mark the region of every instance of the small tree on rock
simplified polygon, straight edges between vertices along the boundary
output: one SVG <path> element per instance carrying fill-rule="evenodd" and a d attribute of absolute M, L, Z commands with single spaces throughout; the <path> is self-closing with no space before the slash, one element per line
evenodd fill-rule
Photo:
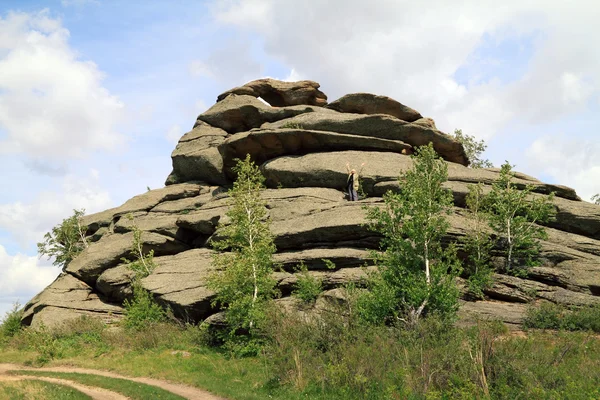
<path fill-rule="evenodd" d="M 592 196 L 591 200 L 594 204 L 599 205 L 600 205 L 600 194 L 595 194 L 597 195 Z"/>
<path fill-rule="evenodd" d="M 466 198 L 466 202 L 468 213 L 468 218 L 470 222 L 469 229 L 463 241 L 465 250 L 467 257 L 465 264 L 465 269 L 468 276 L 468 282 L 469 288 L 477 297 L 483 297 L 483 289 L 490 287 L 492 282 L 491 252 L 494 244 L 489 233 L 489 215 L 486 211 L 486 198 L 483 192 L 483 184 L 480 183 L 476 185 L 469 185 L 469 192 Z"/>
<path fill-rule="evenodd" d="M 64 269 L 76 256 L 89 246 L 85 235 L 88 227 L 82 224 L 82 218 L 85 213 L 85 209 L 73 210 L 73 215 L 63 220 L 60 224 L 55 226 L 51 231 L 45 234 L 42 242 L 37 243 L 39 257 L 44 255 L 50 258 L 54 257 L 53 265 L 60 266 Z"/>
<path fill-rule="evenodd" d="M 154 260 L 154 251 L 150 250 L 148 253 L 144 254 L 143 247 L 144 243 L 142 239 L 143 231 L 138 227 L 132 214 L 128 214 L 126 217 L 130 222 L 132 227 L 133 237 L 131 252 L 133 259 L 122 258 L 122 260 L 129 269 L 133 271 L 135 275 L 132 280 L 132 289 L 133 295 L 132 299 L 128 299 L 124 301 L 125 315 L 124 323 L 127 328 L 138 330 L 146 329 L 150 324 L 161 322 L 165 320 L 167 315 L 166 311 L 155 301 L 153 295 L 142 286 L 142 279 L 150 275 L 156 267 Z"/>
<path fill-rule="evenodd" d="M 501 166 L 500 177 L 493 185 L 488 198 L 488 208 L 490 212 L 490 224 L 499 238 L 498 246 L 504 251 L 506 259 L 504 267 L 505 272 L 517 275 L 525 274 L 527 267 L 538 265 L 540 247 L 539 240 L 547 238 L 547 234 L 544 227 L 538 224 L 547 222 L 554 217 L 555 211 L 552 201 L 554 197 L 554 193 L 547 196 L 532 195 L 533 186 L 528 186 L 521 190 L 516 188 L 513 182 L 514 175 L 511 164 L 507 162 Z"/>
<path fill-rule="evenodd" d="M 233 170 L 237 174 L 237 178 L 229 194 L 231 198 L 231 206 L 227 214 L 230 223 L 219 227 L 218 234 L 221 239 L 212 244 L 218 250 L 228 252 L 216 254 L 212 262 L 217 271 L 209 277 L 209 287 L 217 292 L 213 305 L 219 304 L 225 307 L 226 319 L 232 336 L 241 329 L 251 331 L 264 315 L 264 304 L 275 296 L 275 281 L 272 276 L 275 247 L 267 215 L 266 204 L 261 197 L 261 192 L 264 187 L 264 177 L 248 155 L 245 160 L 239 160 Z"/>
<path fill-rule="evenodd" d="M 446 215 L 451 212 L 453 203 L 452 193 L 441 186 L 447 179 L 447 164 L 439 159 L 432 145 L 419 147 L 414 157 L 414 168 L 402 174 L 399 179 L 401 187 L 400 193 L 387 192 L 384 196 L 385 208 L 372 207 L 367 209 L 367 217 L 370 222 L 370 228 L 383 236 L 381 243 L 382 253 L 372 253 L 379 270 L 370 280 L 371 291 L 360 301 L 363 315 L 372 322 L 381 322 L 395 318 L 412 324 L 417 321 L 424 311 L 453 316 L 458 306 L 458 290 L 454 280 L 460 269 L 454 246 L 443 249 L 441 242 L 449 227 Z"/>
<path fill-rule="evenodd" d="M 481 158 L 481 154 L 486 150 L 487 146 L 483 140 L 477 141 L 474 136 L 463 134 L 462 130 L 458 129 L 455 129 L 454 134 L 454 139 L 461 143 L 465 150 L 466 155 L 470 162 L 470 167 L 475 168 L 490 168 L 494 166 L 489 160 Z"/>

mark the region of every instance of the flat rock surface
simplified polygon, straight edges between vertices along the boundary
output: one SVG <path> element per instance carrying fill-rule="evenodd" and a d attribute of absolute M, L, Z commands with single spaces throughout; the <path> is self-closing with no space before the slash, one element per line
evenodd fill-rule
<path fill-rule="evenodd" d="M 416 121 L 422 118 L 421 114 L 415 110 L 389 97 L 385 96 L 376 95 L 368 93 L 355 93 L 348 94 L 328 104 L 326 107 L 340 112 L 364 114 L 386 114 L 408 122 Z"/>

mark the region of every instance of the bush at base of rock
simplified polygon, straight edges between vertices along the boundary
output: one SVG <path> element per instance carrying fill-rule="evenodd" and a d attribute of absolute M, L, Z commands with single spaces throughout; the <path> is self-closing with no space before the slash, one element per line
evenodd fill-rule
<path fill-rule="evenodd" d="M 126 300 L 124 304 L 125 310 L 125 316 L 123 322 L 125 327 L 130 329 L 141 330 L 152 324 L 162 322 L 166 319 L 166 313 L 160 305 L 156 303 L 152 295 L 138 283 L 133 286 L 133 300 Z"/>
<path fill-rule="evenodd" d="M 528 310 L 527 315 L 523 323 L 524 327 L 528 328 L 565 330 L 572 331 L 591 331 L 600 333 L 600 304 L 580 308 L 573 310 L 550 303 L 545 302 L 538 307 L 532 307 Z"/>

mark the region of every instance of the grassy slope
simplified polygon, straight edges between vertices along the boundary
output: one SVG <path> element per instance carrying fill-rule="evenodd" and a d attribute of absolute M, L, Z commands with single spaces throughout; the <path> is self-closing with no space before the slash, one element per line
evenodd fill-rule
<path fill-rule="evenodd" d="M 193 328 L 182 331 L 174 327 L 162 326 L 138 333 L 116 332 L 105 330 L 82 333 L 81 326 L 70 333 L 63 333 L 52 339 L 26 331 L 0 345 L 0 361 L 32 365 L 43 363 L 49 366 L 69 365 L 88 368 L 111 370 L 128 376 L 145 376 L 179 382 L 202 388 L 230 399 L 307 399 L 388 398 L 383 393 L 402 393 L 401 398 L 481 398 L 481 390 L 469 351 L 477 348 L 463 330 L 457 330 L 446 337 L 437 333 L 427 338 L 427 330 L 411 339 L 404 336 L 376 338 L 377 332 L 359 334 L 325 357 L 320 352 L 312 353 L 304 351 L 312 346 L 310 332 L 285 340 L 287 348 L 271 357 L 230 358 L 226 353 L 199 345 Z M 600 340 L 597 335 L 581 332 L 532 331 L 522 336 L 501 335 L 493 337 L 493 352 L 487 357 L 486 367 L 492 398 L 512 398 L 522 392 L 533 398 L 600 398 Z M 292 359 L 297 348 L 301 367 Z M 380 379 L 373 388 L 365 384 Z"/>

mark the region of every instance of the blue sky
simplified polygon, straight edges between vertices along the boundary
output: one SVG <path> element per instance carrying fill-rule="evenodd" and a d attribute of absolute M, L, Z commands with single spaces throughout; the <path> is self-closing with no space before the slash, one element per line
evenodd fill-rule
<path fill-rule="evenodd" d="M 595 1 L 580 0 L 577 7 L 566 6 L 564 1 L 465 1 L 451 4 L 444 0 L 422 2 L 389 0 L 367 1 L 274 0 L 152 1 L 62 0 L 48 1 L 3 1 L 0 6 L 0 267 L 0 317 L 13 301 L 26 302 L 60 272 L 47 261 L 36 258 L 35 244 L 43 234 L 78 207 L 94 212 L 118 205 L 149 187 L 160 188 L 170 171 L 170 155 L 179 137 L 191 128 L 197 115 L 213 104 L 218 93 L 265 75 L 281 79 L 316 79 L 331 101 L 346 93 L 362 91 L 388 95 L 435 119 L 439 128 L 449 133 L 456 127 L 489 143 L 488 157 L 497 165 L 508 159 L 520 170 L 545 180 L 575 187 L 584 199 L 600 191 L 600 109 L 600 52 L 594 46 L 599 36 L 600 5 Z"/>

